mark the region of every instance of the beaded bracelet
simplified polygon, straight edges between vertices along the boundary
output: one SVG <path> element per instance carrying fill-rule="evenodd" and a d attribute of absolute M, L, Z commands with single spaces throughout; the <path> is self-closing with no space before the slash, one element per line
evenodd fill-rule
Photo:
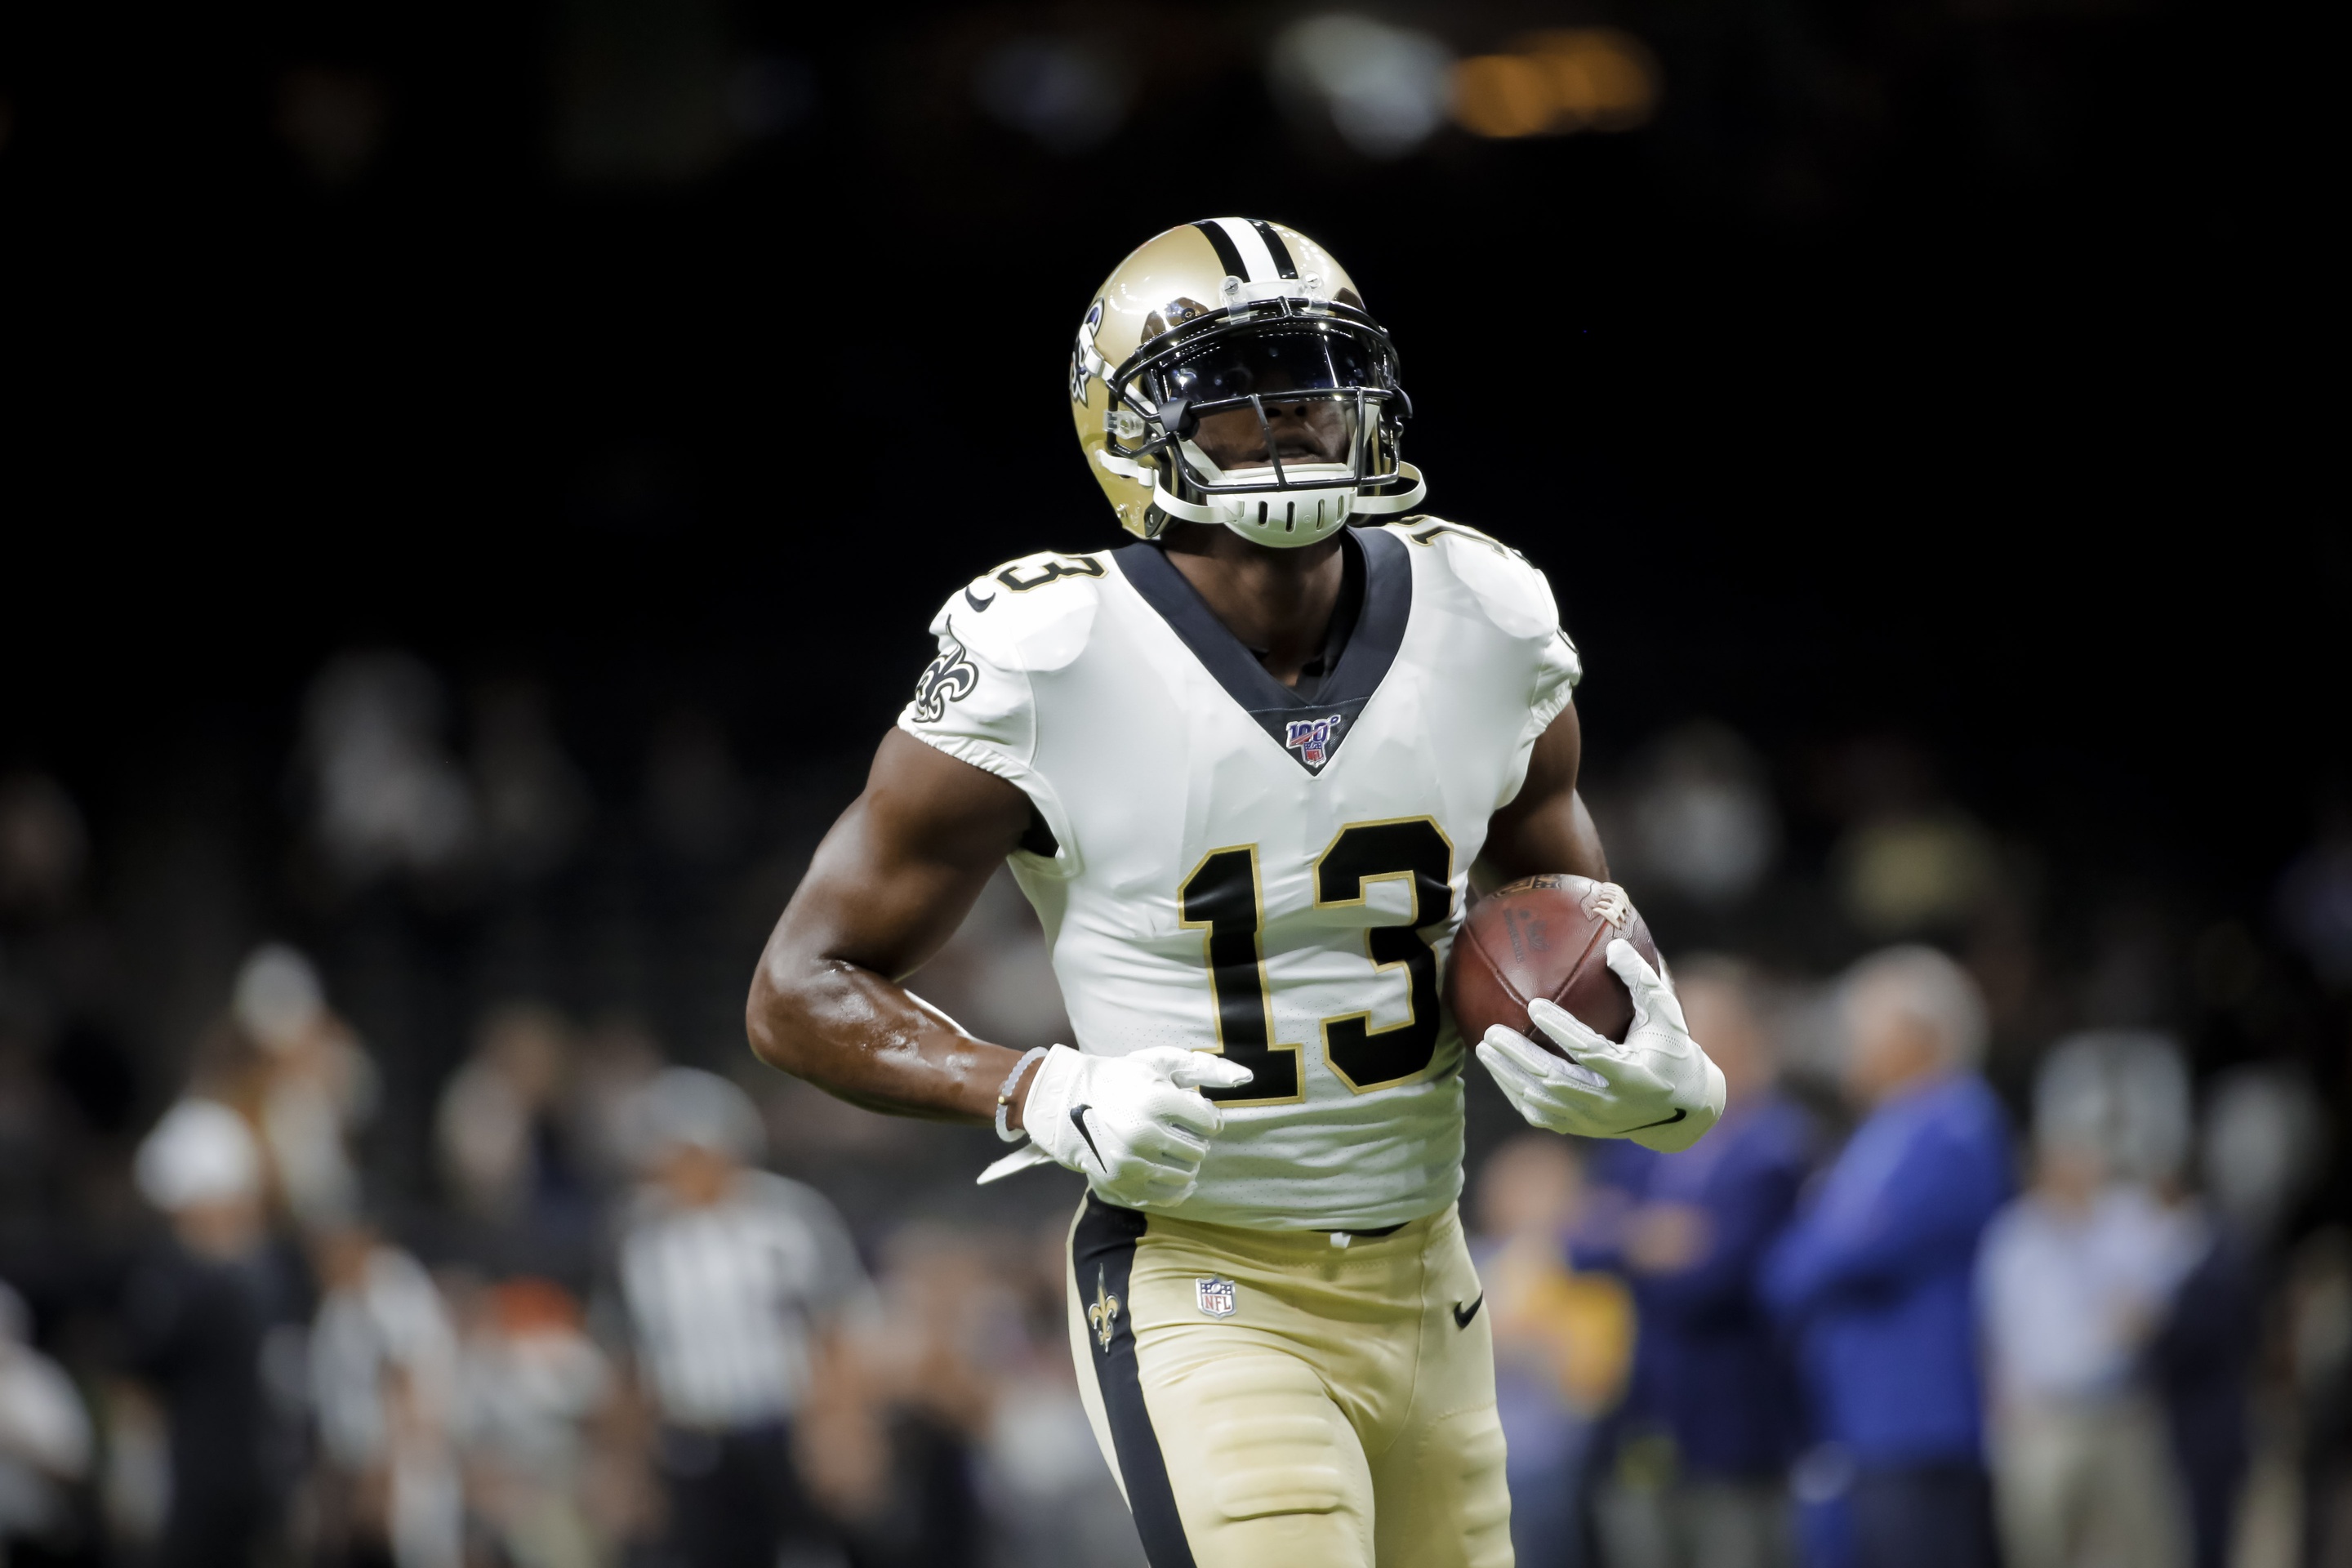
<path fill-rule="evenodd" d="M 1047 1055 L 1051 1047 L 1034 1047 L 1024 1054 L 1000 1088 L 997 1099 L 995 1115 L 995 1130 L 999 1139 L 1008 1143 L 1019 1142 L 1024 1133 L 1010 1130 L 1007 1122 L 1008 1111 L 1020 1079 L 1033 1063 Z"/>

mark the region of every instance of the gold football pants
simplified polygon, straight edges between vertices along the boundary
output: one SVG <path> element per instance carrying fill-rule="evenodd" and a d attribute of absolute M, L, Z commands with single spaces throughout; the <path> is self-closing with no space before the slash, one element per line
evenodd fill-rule
<path fill-rule="evenodd" d="M 1087 1415 L 1133 1512 L 1151 1568 L 1509 1568 L 1508 1504 L 1488 1318 L 1454 1209 L 1336 1247 L 1327 1234 L 1271 1232 L 1192 1223 L 1117 1207 L 1088 1194 L 1071 1229 L 1068 1284 L 1073 1348 Z"/>

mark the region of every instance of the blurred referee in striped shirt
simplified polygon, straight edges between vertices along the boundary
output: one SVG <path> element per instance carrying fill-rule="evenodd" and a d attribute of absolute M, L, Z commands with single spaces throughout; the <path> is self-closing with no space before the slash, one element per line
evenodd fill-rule
<path fill-rule="evenodd" d="M 824 1562 L 829 1534 L 791 1468 L 791 1426 L 807 1391 L 813 1363 L 837 1320 L 865 1294 L 866 1280 L 840 1215 L 815 1190 L 756 1168 L 765 1143 L 761 1121 L 748 1096 L 729 1081 L 707 1072 L 673 1068 L 649 1081 L 640 1104 L 639 1147 L 647 1181 L 630 1203 L 619 1247 L 620 1281 L 638 1350 L 640 1381 L 662 1420 L 659 1462 L 668 1487 L 670 1561 L 682 1568 L 774 1568 L 781 1552 Z"/>

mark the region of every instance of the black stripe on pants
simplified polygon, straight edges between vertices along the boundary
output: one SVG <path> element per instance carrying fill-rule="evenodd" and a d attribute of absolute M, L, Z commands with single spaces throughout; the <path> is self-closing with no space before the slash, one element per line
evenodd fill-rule
<path fill-rule="evenodd" d="M 1130 1288 L 1133 1256 L 1148 1223 L 1145 1215 L 1106 1204 L 1089 1193 L 1072 1240 L 1072 1264 L 1081 1302 L 1089 1314 L 1088 1345 L 1128 1498 L 1150 1568 L 1196 1568 L 1181 1521 L 1165 1463 L 1150 1422 L 1139 1380 L 1132 1323 Z"/>

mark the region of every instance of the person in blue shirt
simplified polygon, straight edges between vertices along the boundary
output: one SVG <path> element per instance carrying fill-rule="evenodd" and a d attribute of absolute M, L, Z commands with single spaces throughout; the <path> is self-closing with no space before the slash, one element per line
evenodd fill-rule
<path fill-rule="evenodd" d="M 1812 1131 L 1806 1114 L 1775 1091 L 1774 1051 L 1759 1016 L 1758 976 L 1738 961 L 1703 956 L 1675 966 L 1675 987 L 1695 1029 L 1703 1026 L 1730 1095 L 1723 1121 L 1698 1147 L 1669 1157 L 1637 1150 L 1606 1162 L 1618 1205 L 1577 1238 L 1579 1266 L 1621 1271 L 1633 1283 L 1639 1324 L 1635 1390 L 1627 1412 L 1627 1439 L 1661 1435 L 1672 1443 L 1672 1479 L 1651 1494 L 1639 1531 L 1667 1542 L 1672 1560 L 1689 1568 L 1780 1568 L 1792 1552 L 1785 1478 L 1801 1436 L 1793 1373 L 1756 1289 L 1758 1268 L 1790 1222 L 1811 1159 Z"/>
<path fill-rule="evenodd" d="M 1982 1410 L 1970 1284 L 1980 1236 L 2011 1188 L 2011 1142 L 2002 1109 L 1977 1070 L 1988 1033 L 1983 1001 L 1972 979 L 1947 955 L 1922 946 L 1885 950 L 1858 963 L 1843 983 L 1839 1009 L 1847 1037 L 1845 1088 L 1864 1117 L 1807 1207 L 1765 1262 L 1764 1297 L 1794 1334 L 1819 1435 L 1842 1450 L 1854 1475 L 1847 1500 L 1853 1568 L 1991 1568 L 1997 1560 L 1982 1444 Z"/>

